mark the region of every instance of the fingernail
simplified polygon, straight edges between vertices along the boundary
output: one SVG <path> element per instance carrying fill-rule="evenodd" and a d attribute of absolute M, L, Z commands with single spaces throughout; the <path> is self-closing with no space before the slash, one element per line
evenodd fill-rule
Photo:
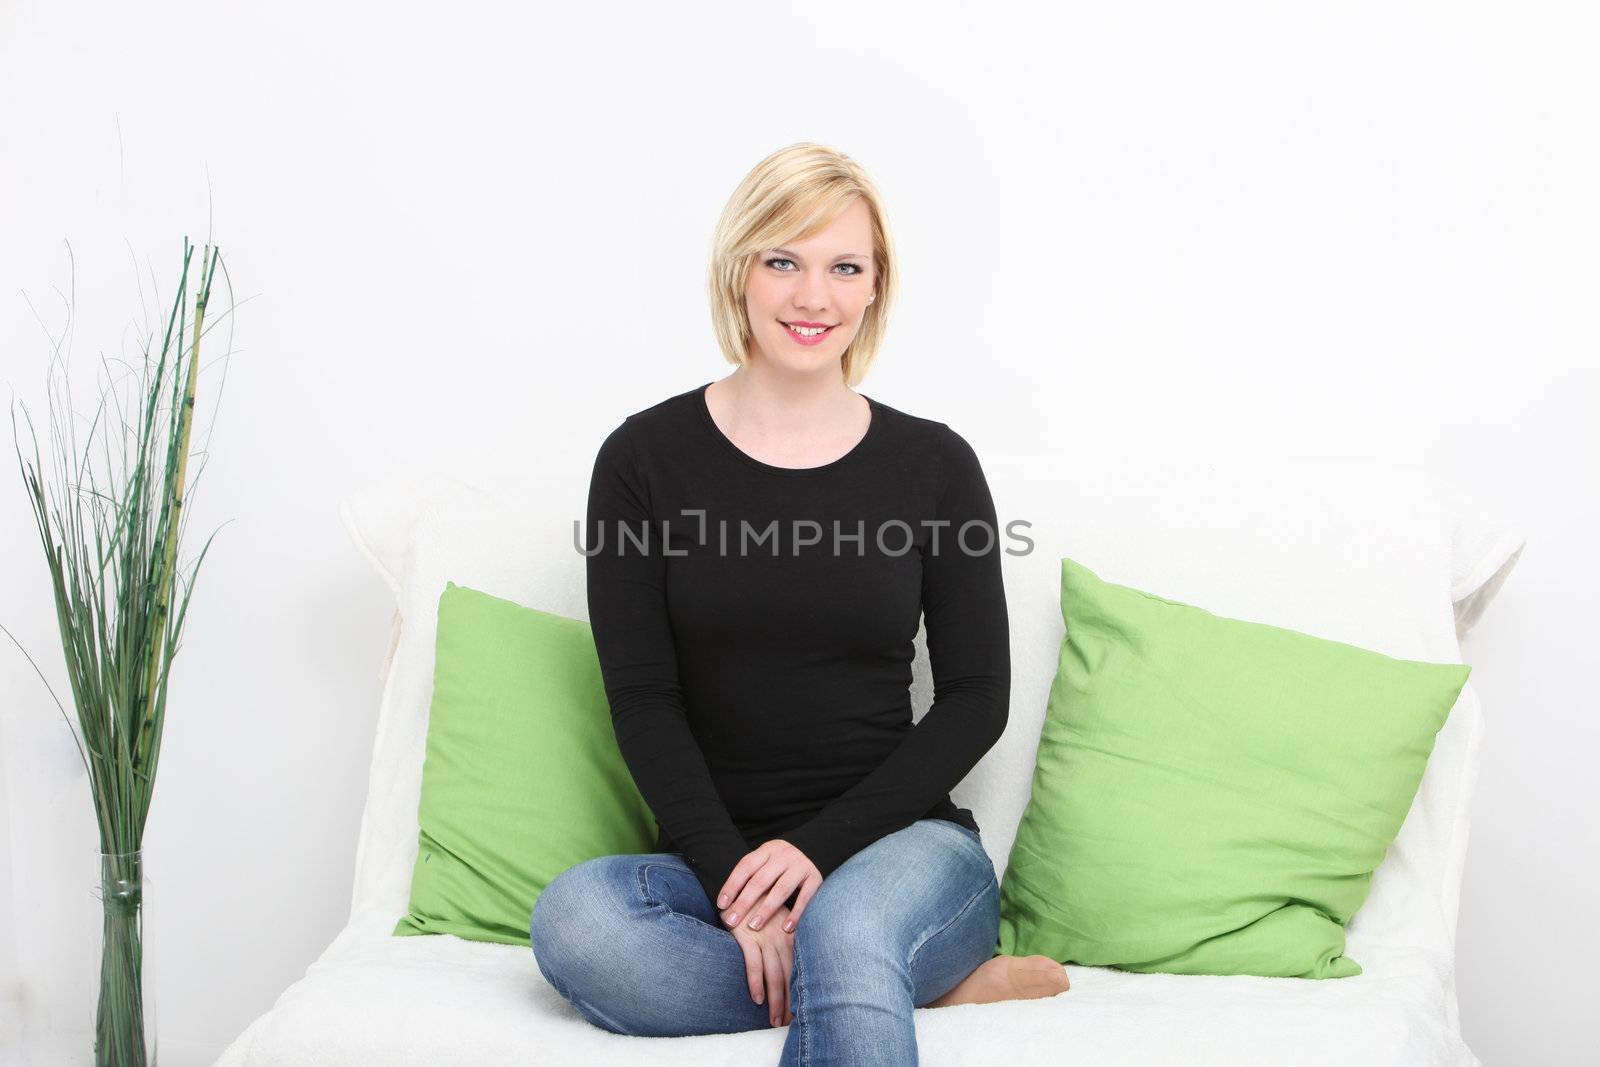
<path fill-rule="evenodd" d="M 725 908 L 729 903 L 726 893 L 718 897 L 718 904 L 719 908 Z"/>
<path fill-rule="evenodd" d="M 764 994 L 756 996 L 756 1003 L 759 1005 L 764 1002 Z"/>
<path fill-rule="evenodd" d="M 731 925 L 736 925 L 739 917 L 738 912 L 734 912 L 729 915 L 727 922 Z"/>
<path fill-rule="evenodd" d="M 749 925 L 753 929 L 759 929 L 764 919 L 758 917 L 751 920 Z"/>
<path fill-rule="evenodd" d="M 785 922 L 784 928 L 786 931 L 791 932 L 794 930 L 794 922 L 792 920 Z"/>

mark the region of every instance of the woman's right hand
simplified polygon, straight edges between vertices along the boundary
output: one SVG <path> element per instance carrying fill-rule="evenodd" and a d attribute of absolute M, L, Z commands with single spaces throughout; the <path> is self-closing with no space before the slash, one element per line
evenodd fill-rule
<path fill-rule="evenodd" d="M 790 912 L 786 906 L 780 906 L 760 928 L 752 931 L 747 924 L 742 923 L 730 929 L 744 953 L 746 976 L 752 998 L 757 1004 L 766 1003 L 772 1027 L 787 1025 L 795 1018 L 789 1010 L 788 983 L 792 971 L 794 933 L 783 930 Z"/>

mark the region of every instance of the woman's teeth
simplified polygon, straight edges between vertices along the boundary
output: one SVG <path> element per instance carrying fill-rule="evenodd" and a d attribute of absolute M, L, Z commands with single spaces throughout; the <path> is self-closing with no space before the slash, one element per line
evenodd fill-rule
<path fill-rule="evenodd" d="M 833 327 L 825 327 L 805 328 L 786 325 L 786 328 L 800 336 L 807 337 L 816 336 Z"/>

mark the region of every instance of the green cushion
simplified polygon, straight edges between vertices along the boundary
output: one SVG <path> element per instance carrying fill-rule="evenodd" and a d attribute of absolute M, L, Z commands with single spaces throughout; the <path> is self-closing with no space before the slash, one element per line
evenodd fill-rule
<path fill-rule="evenodd" d="M 586 622 L 543 612 L 449 582 L 439 601 L 434 682 L 419 805 L 419 849 L 413 872 L 409 909 L 393 931 L 397 935 L 448 933 L 469 939 L 527 946 L 532 906 L 547 885 L 570 866 L 596 856 L 649 852 L 654 844 L 655 823 L 625 764 L 616 743 L 591 628 Z"/>
<path fill-rule="evenodd" d="M 1436 738 L 1471 671 L 1464 664 L 1409 661 L 1283 628 L 1217 616 L 1200 608 L 1104 581 L 1071 559 L 1062 559 L 1061 602 L 1066 628 L 1027 805 L 1003 878 L 1000 952 L 1144 972 L 1337 978 L 1362 973 L 1345 951 L 1345 926 L 1367 896 L 1372 876 L 1408 813 Z"/>

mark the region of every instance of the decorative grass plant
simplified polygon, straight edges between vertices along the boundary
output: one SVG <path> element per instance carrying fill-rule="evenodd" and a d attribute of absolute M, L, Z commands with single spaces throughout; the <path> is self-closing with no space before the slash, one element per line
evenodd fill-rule
<path fill-rule="evenodd" d="M 151 338 L 145 341 L 143 363 L 105 384 L 81 451 L 69 380 L 65 374 L 65 411 L 58 412 L 53 379 L 50 388 L 50 419 L 55 452 L 55 485 L 44 485 L 37 433 L 24 405 L 35 456 L 30 464 L 17 444 L 18 459 L 43 544 L 78 725 L 74 735 L 89 778 L 99 835 L 103 938 L 94 1048 L 96 1067 L 146 1067 L 155 1060 L 153 1013 L 145 1001 L 142 842 L 158 767 L 171 665 L 177 651 L 195 575 L 212 541 L 209 537 L 174 606 L 178 549 L 186 524 L 189 447 L 206 314 L 220 252 L 206 245 L 189 319 L 191 244 L 185 238 L 182 275 L 157 359 L 151 359 Z M 122 391 L 132 392 L 139 403 L 130 421 Z M 100 475 L 94 465 L 97 431 L 104 462 Z M 72 720 L 50 690 L 71 730 Z M 109 425 L 113 416 L 121 421 L 120 434 Z"/>

